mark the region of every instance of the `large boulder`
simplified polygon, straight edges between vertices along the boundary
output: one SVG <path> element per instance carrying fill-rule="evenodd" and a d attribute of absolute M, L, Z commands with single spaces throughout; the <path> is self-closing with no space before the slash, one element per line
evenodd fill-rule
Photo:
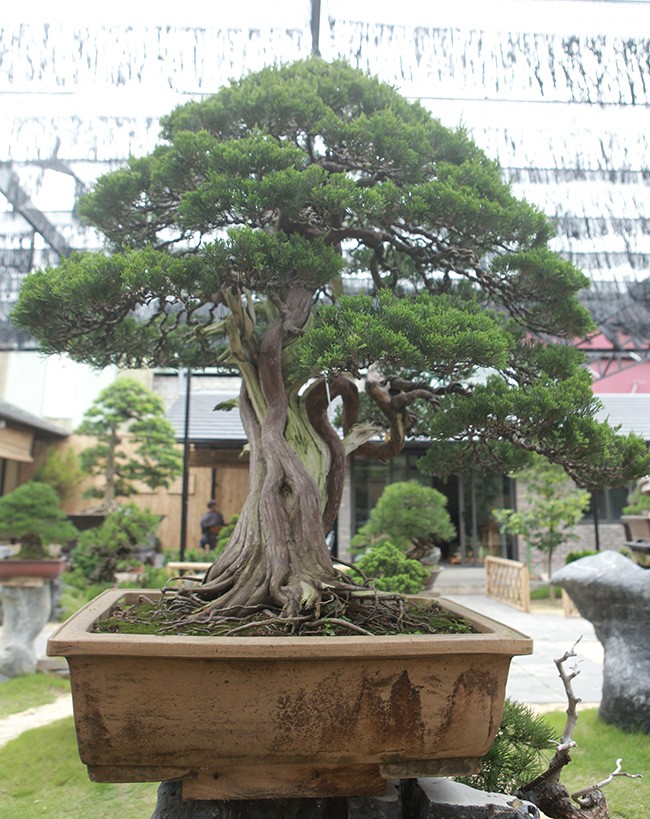
<path fill-rule="evenodd" d="M 596 634 L 604 649 L 603 687 L 600 714 L 606 721 L 628 731 L 641 730 L 650 734 L 650 570 L 643 569 L 618 552 L 605 551 L 598 554 L 580 559 L 567 565 L 553 574 L 551 582 L 565 589 L 581 615 L 592 623 Z"/>

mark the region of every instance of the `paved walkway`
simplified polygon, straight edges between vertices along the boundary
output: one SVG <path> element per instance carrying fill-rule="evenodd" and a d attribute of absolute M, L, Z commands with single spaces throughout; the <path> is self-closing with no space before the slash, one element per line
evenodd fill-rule
<path fill-rule="evenodd" d="M 596 706 L 600 703 L 602 688 L 603 649 L 596 637 L 591 623 L 579 617 L 564 617 L 561 611 L 549 613 L 536 610 L 526 613 L 487 597 L 483 594 L 450 594 L 445 595 L 450 599 L 517 630 L 533 639 L 533 655 L 513 657 L 506 692 L 509 698 L 534 706 L 537 710 L 566 709 L 567 705 L 566 695 L 554 661 L 559 658 L 577 642 L 575 661 L 569 661 L 568 668 L 578 667 L 580 674 L 573 682 L 574 694 L 582 699 L 583 705 Z"/>

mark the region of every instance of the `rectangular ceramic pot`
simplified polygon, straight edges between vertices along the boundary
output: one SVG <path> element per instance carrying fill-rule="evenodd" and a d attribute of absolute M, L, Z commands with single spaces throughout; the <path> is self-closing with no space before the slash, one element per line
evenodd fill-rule
<path fill-rule="evenodd" d="M 61 558 L 53 559 L 40 559 L 36 560 L 28 559 L 17 559 L 8 558 L 0 560 L 0 582 L 20 578 L 38 578 L 44 581 L 47 581 L 55 579 L 62 574 L 65 569 L 65 560 Z"/>
<path fill-rule="evenodd" d="M 219 638 L 104 634 L 91 633 L 90 628 L 120 598 L 132 601 L 142 594 L 152 597 L 160 593 L 111 591 L 105 592 L 63 624 L 48 642 L 48 655 L 67 657 L 70 670 L 79 752 L 92 780 L 103 782 L 156 781 L 181 778 L 186 799 L 237 799 L 378 794 L 385 792 L 386 779 L 473 773 L 494 739 L 501 720 L 508 670 L 512 656 L 532 653 L 530 638 L 446 600 L 437 602 L 471 620 L 479 634 L 372 637 Z"/>

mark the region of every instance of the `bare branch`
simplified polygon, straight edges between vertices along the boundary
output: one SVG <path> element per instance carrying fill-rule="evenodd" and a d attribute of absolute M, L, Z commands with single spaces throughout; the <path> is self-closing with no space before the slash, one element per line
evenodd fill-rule
<path fill-rule="evenodd" d="M 575 649 L 582 638 L 582 635 L 567 652 L 562 657 L 554 661 L 563 684 L 568 701 L 567 718 L 560 745 L 558 749 L 559 750 L 571 743 L 574 730 L 578 719 L 577 706 L 582 700 L 575 696 L 572 685 L 572 681 L 577 677 L 580 672 L 575 666 L 570 674 L 565 671 L 564 664 L 571 658 L 577 656 Z"/>
<path fill-rule="evenodd" d="M 585 797 L 590 797 L 594 791 L 599 791 L 604 787 L 612 782 L 616 776 L 621 776 L 631 778 L 643 778 L 643 774 L 632 774 L 627 772 L 621 771 L 622 757 L 616 760 L 616 768 L 610 775 L 603 780 L 593 785 L 575 792 L 570 797 L 583 806 L 589 807 L 591 804 L 591 799 L 585 799 Z"/>

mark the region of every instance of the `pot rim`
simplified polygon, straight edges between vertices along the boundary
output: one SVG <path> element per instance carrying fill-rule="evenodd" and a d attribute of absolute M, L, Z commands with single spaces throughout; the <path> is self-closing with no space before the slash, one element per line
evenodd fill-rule
<path fill-rule="evenodd" d="M 102 616 L 120 599 L 134 600 L 142 596 L 157 598 L 162 593 L 157 589 L 128 590 L 112 589 L 102 593 L 73 615 L 52 634 L 47 645 L 47 655 L 72 657 L 81 655 L 116 656 L 160 656 L 215 659 L 223 657 L 247 659 L 318 658 L 406 657 L 433 654 L 500 654 L 509 656 L 531 654 L 533 649 L 532 639 L 513 629 L 448 599 L 419 596 L 413 599 L 437 602 L 446 609 L 469 620 L 479 632 L 474 634 L 394 635 L 384 637 L 356 635 L 347 636 L 281 637 L 224 637 L 128 634 L 100 634 L 89 631 L 93 623 Z"/>

